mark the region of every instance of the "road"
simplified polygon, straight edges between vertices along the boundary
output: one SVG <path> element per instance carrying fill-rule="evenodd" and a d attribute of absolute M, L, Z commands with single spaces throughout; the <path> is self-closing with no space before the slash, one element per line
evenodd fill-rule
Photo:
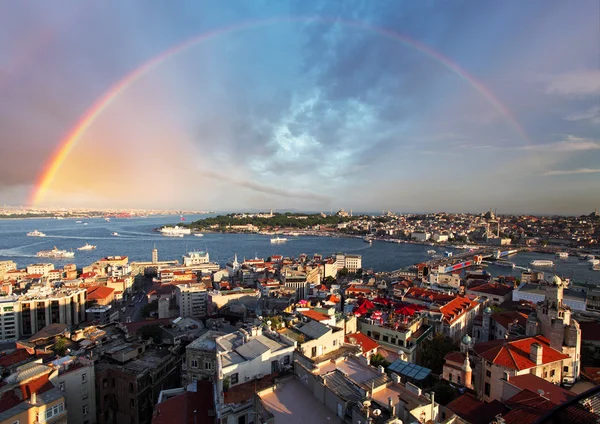
<path fill-rule="evenodd" d="M 120 321 L 124 323 L 131 322 L 136 322 L 142 320 L 143 318 L 141 314 L 142 307 L 148 303 L 146 294 L 147 294 L 150 284 L 144 284 L 143 291 L 138 291 L 121 306 L 120 317 Z M 125 311 L 122 309 L 125 308 Z"/>

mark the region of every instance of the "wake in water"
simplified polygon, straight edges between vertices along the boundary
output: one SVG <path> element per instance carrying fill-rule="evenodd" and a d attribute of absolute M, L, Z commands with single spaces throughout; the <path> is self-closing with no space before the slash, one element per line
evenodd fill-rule
<path fill-rule="evenodd" d="M 0 249 L 0 256 L 3 257 L 36 257 L 36 255 L 32 254 L 27 254 L 22 251 L 23 247 L 27 247 L 28 246 L 24 246 L 22 247 L 6 249 Z"/>

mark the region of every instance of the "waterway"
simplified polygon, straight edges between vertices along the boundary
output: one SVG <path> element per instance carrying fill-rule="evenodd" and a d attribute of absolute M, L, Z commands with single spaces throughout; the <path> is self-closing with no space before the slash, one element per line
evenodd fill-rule
<path fill-rule="evenodd" d="M 391 271 L 430 259 L 427 250 L 434 249 L 440 254 L 451 249 L 414 244 L 400 244 L 378 241 L 368 244 L 358 238 L 301 236 L 288 238 L 288 243 L 276 245 L 270 244 L 270 236 L 254 234 L 232 234 L 206 233 L 203 237 L 187 236 L 180 238 L 165 237 L 154 231 L 158 226 L 179 224 L 179 216 L 156 216 L 146 218 L 113 218 L 108 222 L 101 218 L 85 219 L 80 223 L 73 219 L 40 219 L 0 220 L 0 260 L 14 260 L 20 268 L 41 260 L 35 256 L 38 251 L 56 248 L 75 251 L 75 258 L 67 260 L 43 259 L 60 266 L 67 262 L 74 263 L 79 267 L 85 266 L 103 257 L 111 255 L 126 255 L 133 261 L 151 261 L 151 250 L 155 247 L 159 250 L 159 260 L 179 260 L 187 252 L 197 250 L 208 250 L 211 260 L 223 265 L 237 254 L 239 260 L 256 257 L 263 258 L 277 254 L 296 257 L 303 253 L 310 255 L 317 253 L 327 256 L 337 252 L 362 254 L 363 268 L 379 271 Z M 587 262 L 572 258 L 564 260 L 541 254 L 527 252 L 511 256 L 509 260 L 523 267 L 528 267 L 531 261 L 537 259 L 552 259 L 557 267 L 546 269 L 549 274 L 556 272 L 577 282 L 600 283 L 600 272 L 591 271 Z M 509 275 L 520 276 L 522 270 L 491 265 L 485 268 L 493 275 Z M 88 251 L 75 250 L 86 243 L 98 246 L 96 250 Z M 27 237 L 27 233 L 36 229 L 46 234 L 46 237 Z M 214 215 L 186 216 L 186 222 L 209 217 Z M 114 231 L 120 235 L 113 236 Z"/>

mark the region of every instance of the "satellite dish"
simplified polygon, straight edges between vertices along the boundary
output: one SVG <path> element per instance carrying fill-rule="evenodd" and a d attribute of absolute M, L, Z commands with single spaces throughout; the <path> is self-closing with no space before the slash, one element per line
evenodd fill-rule
<path fill-rule="evenodd" d="M 378 417 L 382 413 L 380 409 L 377 409 L 373 411 L 373 415 L 376 417 Z"/>
<path fill-rule="evenodd" d="M 268 319 L 267 324 L 270 326 L 272 322 L 269 320 Z"/>
<path fill-rule="evenodd" d="M 371 403 L 371 401 L 367 400 L 362 403 L 365 408 L 366 408 L 370 407 Z"/>
<path fill-rule="evenodd" d="M 262 321 L 263 319 L 263 317 L 261 316 L 256 317 L 258 318 L 258 320 Z"/>

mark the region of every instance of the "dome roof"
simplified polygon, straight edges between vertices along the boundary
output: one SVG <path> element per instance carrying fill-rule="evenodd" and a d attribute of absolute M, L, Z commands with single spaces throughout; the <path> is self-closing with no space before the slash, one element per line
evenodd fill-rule
<path fill-rule="evenodd" d="M 552 278 L 552 285 L 556 286 L 560 286 L 562 285 L 562 281 L 561 278 L 556 275 Z"/>
<path fill-rule="evenodd" d="M 492 310 L 489 306 L 485 308 L 483 312 L 485 313 L 489 313 L 490 315 L 492 312 Z"/>
<path fill-rule="evenodd" d="M 467 345 L 471 345 L 472 343 L 472 339 L 467 333 L 462 339 L 462 343 Z"/>

